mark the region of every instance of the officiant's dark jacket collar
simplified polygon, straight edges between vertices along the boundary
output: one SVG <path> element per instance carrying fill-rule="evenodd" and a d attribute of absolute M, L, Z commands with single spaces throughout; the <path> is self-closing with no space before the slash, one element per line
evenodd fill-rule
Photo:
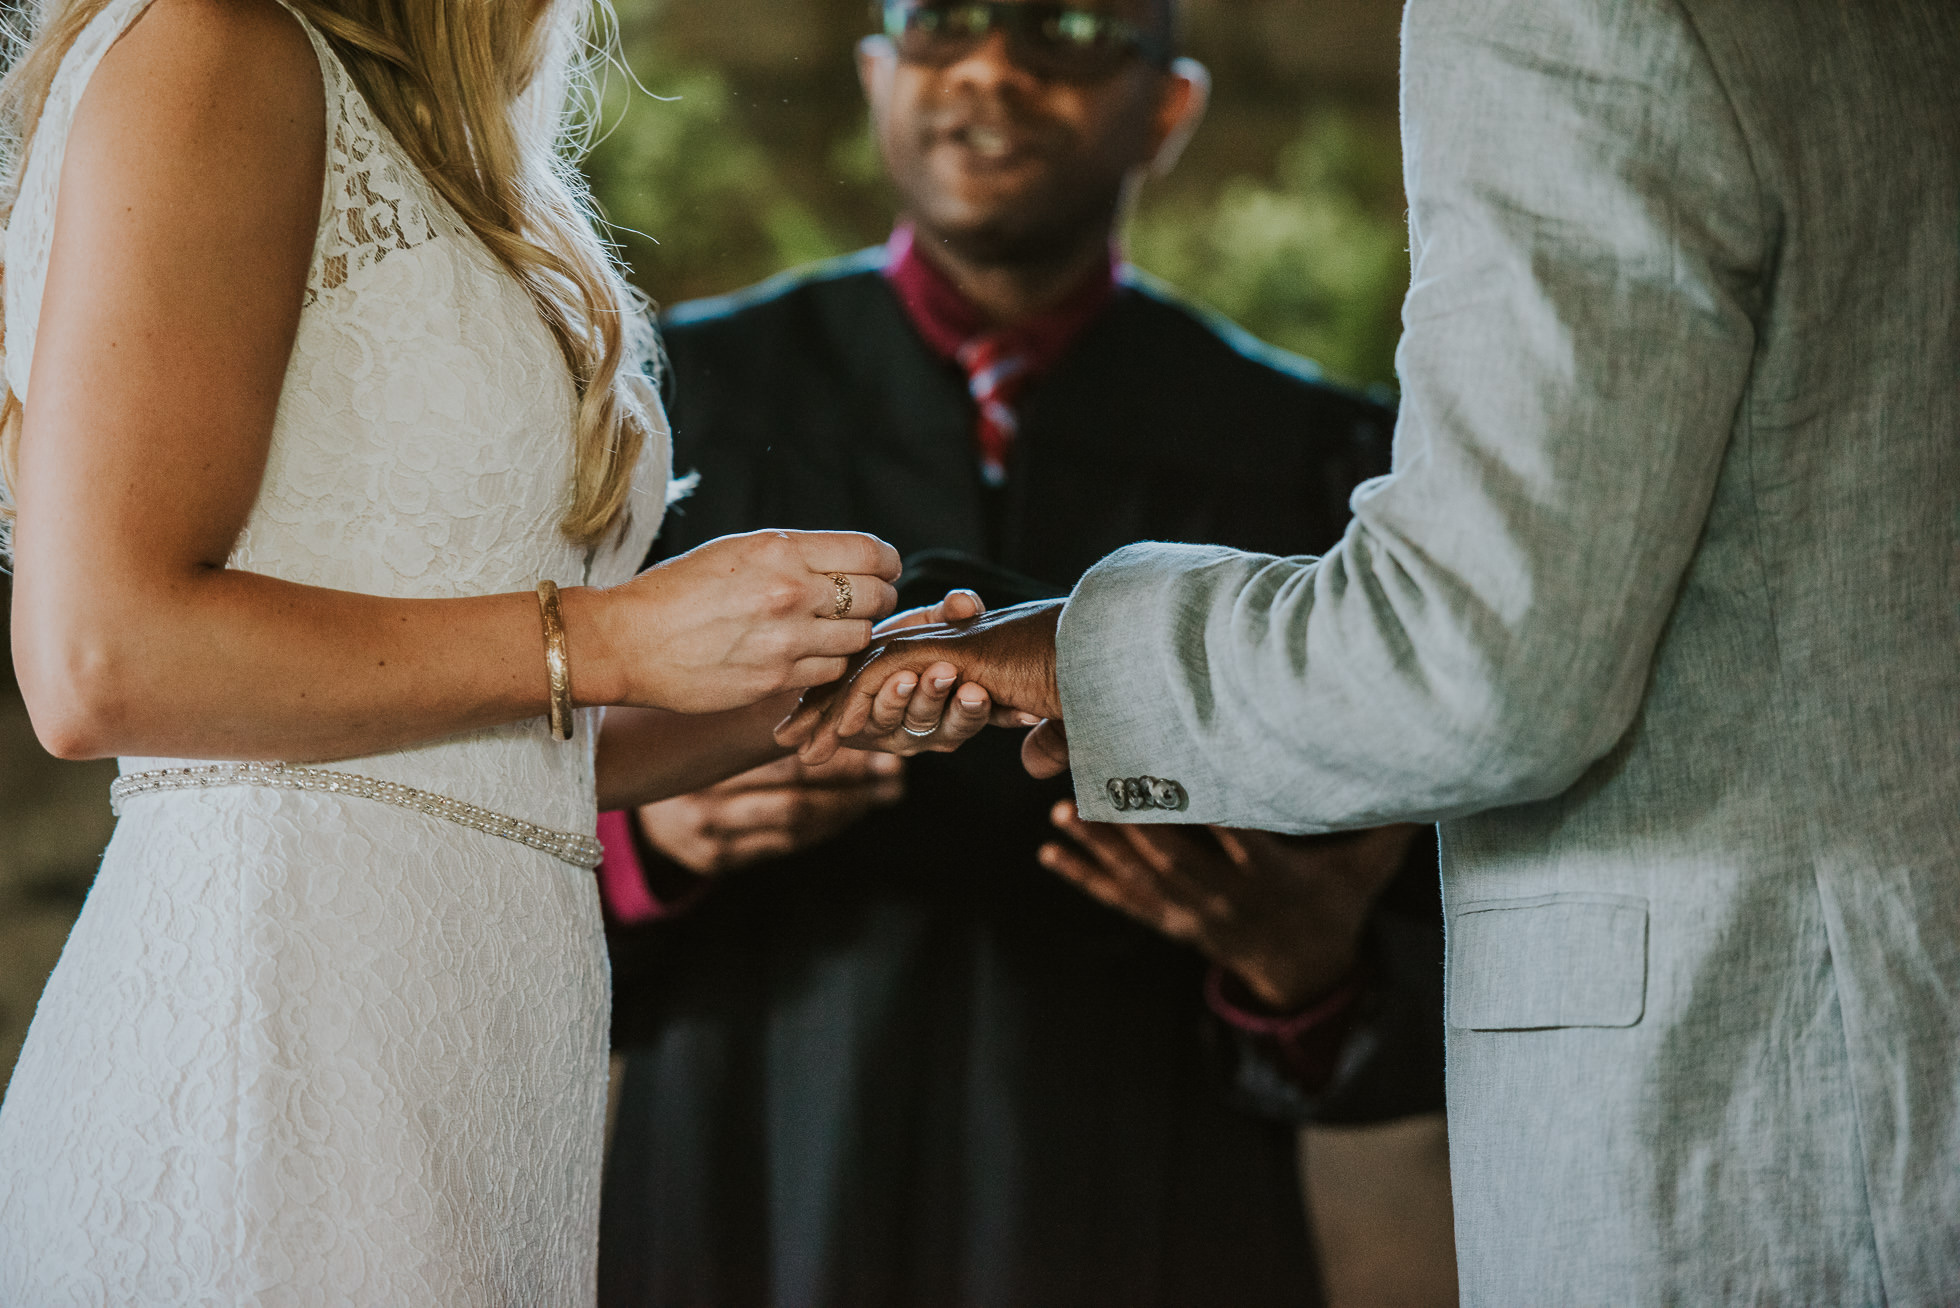
<path fill-rule="evenodd" d="M 1326 384 L 1311 366 L 1194 307 L 1131 266 L 1120 268 L 1117 292 L 1059 361 L 1024 395 L 1007 485 L 995 493 L 982 484 L 972 453 L 973 408 L 963 373 L 921 339 L 882 275 L 886 248 L 876 247 L 727 296 L 683 306 L 666 320 L 670 348 L 685 382 L 675 396 L 676 468 L 711 480 L 715 493 L 671 516 L 663 549 L 761 522 L 814 529 L 847 526 L 880 534 L 905 554 L 926 548 L 960 548 L 1064 588 L 1104 553 L 1139 539 L 1171 539 L 1288 553 L 1321 551 L 1337 539 L 1347 519 L 1347 487 L 1386 470 L 1390 413 L 1368 397 Z M 713 439 L 697 438 L 711 420 Z"/>

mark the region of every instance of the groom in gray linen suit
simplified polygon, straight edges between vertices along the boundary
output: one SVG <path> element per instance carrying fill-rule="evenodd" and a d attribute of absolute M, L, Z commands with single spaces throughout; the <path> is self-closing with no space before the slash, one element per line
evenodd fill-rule
<path fill-rule="evenodd" d="M 1091 820 L 1202 822 L 1300 832 L 1441 819 L 1448 921 L 1450 1126 L 1464 1302 L 1479 1305 L 1960 1303 L 1960 5 L 1953 0 L 1409 0 L 1405 32 L 1404 111 L 1414 268 L 1400 363 L 1404 395 L 1393 476 L 1361 487 L 1346 539 L 1320 561 L 1170 545 L 1132 546 L 1097 565 L 1066 603 L 893 641 L 857 675 L 854 692 L 945 656 L 1011 706 L 1065 719 L 1079 805 Z"/>

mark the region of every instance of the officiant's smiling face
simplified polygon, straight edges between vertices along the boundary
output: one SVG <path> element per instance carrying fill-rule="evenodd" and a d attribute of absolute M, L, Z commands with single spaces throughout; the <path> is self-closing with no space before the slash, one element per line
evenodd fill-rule
<path fill-rule="evenodd" d="M 1126 24 L 1148 48 L 1128 45 L 1113 57 L 1058 66 L 1033 57 L 1004 30 L 916 49 L 905 41 L 875 35 L 860 45 L 859 66 L 881 153 L 908 215 L 928 240 L 942 242 L 977 264 L 1044 262 L 1107 234 L 1118 215 L 1128 179 L 1156 161 L 1164 167 L 1203 112 L 1204 70 L 1187 60 L 1169 61 L 1170 0 L 1080 0 L 1080 10 Z M 973 19 L 984 6 L 945 6 L 943 26 Z"/>

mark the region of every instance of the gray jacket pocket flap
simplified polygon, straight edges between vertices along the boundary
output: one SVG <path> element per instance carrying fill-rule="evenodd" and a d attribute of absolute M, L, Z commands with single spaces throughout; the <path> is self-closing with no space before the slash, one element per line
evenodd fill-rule
<path fill-rule="evenodd" d="M 1626 1027 L 1638 1024 L 1644 1012 L 1648 918 L 1647 901 L 1639 897 L 1579 893 L 1472 902 L 1455 909 L 1450 922 L 1448 1012 L 1452 1027 L 1481 1030 L 1514 1030 L 1567 1027 Z"/>

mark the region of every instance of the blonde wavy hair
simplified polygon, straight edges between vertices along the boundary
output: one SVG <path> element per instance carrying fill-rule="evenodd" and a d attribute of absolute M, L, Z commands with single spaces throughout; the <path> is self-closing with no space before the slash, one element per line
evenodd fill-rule
<path fill-rule="evenodd" d="M 526 289 L 562 351 L 577 393 L 571 504 L 560 528 L 573 543 L 594 547 L 623 521 L 632 472 L 652 425 L 638 370 L 626 363 L 626 315 L 646 312 L 645 299 L 627 285 L 597 227 L 587 191 L 572 161 L 588 142 L 595 102 L 593 74 L 610 54 L 615 24 L 603 0 L 287 0 L 318 28 L 343 61 L 374 114 L 386 125 L 440 195 Z M 26 31 L 10 33 L 13 57 L 0 91 L 0 224 L 9 218 L 36 127 L 63 56 L 109 0 L 38 0 Z M 9 386 L 0 413 L 0 549 L 8 545 L 23 407 Z"/>

